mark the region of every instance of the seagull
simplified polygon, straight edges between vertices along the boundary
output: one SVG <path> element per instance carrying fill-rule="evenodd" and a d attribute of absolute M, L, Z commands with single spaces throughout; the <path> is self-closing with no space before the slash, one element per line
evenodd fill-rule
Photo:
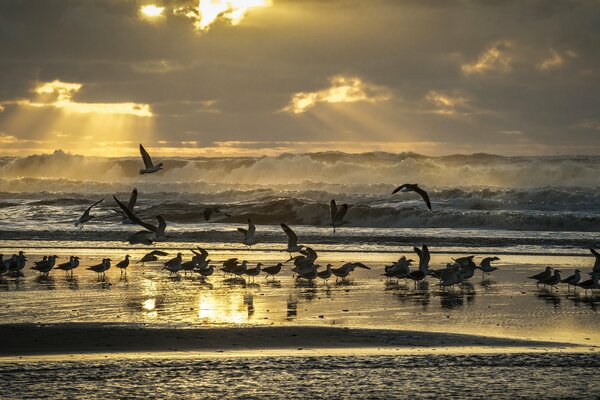
<path fill-rule="evenodd" d="M 417 246 L 413 247 L 419 258 L 419 266 L 418 270 L 410 272 L 406 277 L 407 278 L 414 281 L 415 289 L 416 287 L 416 283 L 425 279 L 427 275 L 431 274 L 432 271 L 429 268 L 430 257 L 430 253 L 427 245 L 423 245 L 420 250 Z"/>
<path fill-rule="evenodd" d="M 9 272 L 10 262 L 10 260 L 4 260 L 3 255 L 4 254 L 0 254 L 0 275 L 4 274 L 8 272 Z"/>
<path fill-rule="evenodd" d="M 90 215 L 90 210 L 91 212 L 92 208 L 104 201 L 104 199 L 102 199 L 89 206 L 74 224 L 76 226 L 80 226 L 81 229 L 85 223 L 89 222 L 93 219 L 97 217 L 93 215 Z"/>
<path fill-rule="evenodd" d="M 481 270 L 482 272 L 482 278 L 486 273 L 490 273 L 498 269 L 498 268 L 491 265 L 492 262 L 500 260 L 498 257 L 487 257 L 483 259 L 482 259 L 479 266 L 477 268 Z"/>
<path fill-rule="evenodd" d="M 182 253 L 177 253 L 177 256 L 169 260 L 164 263 L 164 269 L 168 270 L 171 274 L 179 272 L 181 270 L 182 258 Z"/>
<path fill-rule="evenodd" d="M 590 273 L 591 277 L 592 278 L 578 284 L 576 285 L 584 289 L 586 294 L 588 290 L 592 290 L 592 294 L 595 289 L 600 289 L 600 285 L 598 281 L 600 275 L 597 273 L 591 272 L 593 273 Z"/>
<path fill-rule="evenodd" d="M 162 169 L 163 163 L 160 163 L 155 166 L 152 161 L 151 157 L 141 144 L 139 146 L 140 153 L 142 157 L 144 165 L 144 169 L 141 169 L 138 171 L 140 175 L 148 174 L 157 172 Z"/>
<path fill-rule="evenodd" d="M 134 188 L 130 194 L 130 198 L 128 203 L 128 207 L 133 213 L 137 201 L 138 193 L 137 188 Z M 121 211 L 123 210 L 114 210 L 122 215 L 122 223 L 125 224 L 133 224 L 133 221 L 130 220 L 127 215 L 126 215 Z"/>
<path fill-rule="evenodd" d="M 261 267 L 263 264 L 259 262 L 256 266 L 257 267 L 253 268 L 247 269 L 243 272 L 247 275 L 251 277 L 254 282 L 254 277 L 255 277 L 261 274 Z"/>
<path fill-rule="evenodd" d="M 165 241 L 168 237 L 165 232 L 167 225 L 165 219 L 160 215 L 156 215 L 156 219 L 159 225 L 154 225 L 147 223 L 143 221 L 128 208 L 125 204 L 120 201 L 113 195 L 114 199 L 123 211 L 132 222 L 144 228 L 150 232 L 154 233 L 154 241 Z M 140 236 L 142 232 L 138 232 L 133 236 Z"/>
<path fill-rule="evenodd" d="M 570 290 L 570 285 L 576 286 L 579 282 L 581 279 L 580 270 L 576 269 L 573 275 L 570 276 L 562 280 L 561 279 L 561 283 L 567 283 L 568 285 L 568 290 Z"/>
<path fill-rule="evenodd" d="M 237 229 L 238 231 L 244 235 L 242 242 L 244 244 L 249 247 L 257 243 L 257 242 L 254 238 L 254 236 L 256 229 L 255 225 L 252 223 L 251 219 L 248 219 L 248 229 L 238 228 Z"/>
<path fill-rule="evenodd" d="M 41 263 L 36 265 L 31 268 L 32 269 L 36 270 L 48 276 L 48 273 L 54 268 L 56 260 L 59 257 L 55 255 L 48 257 L 46 262 Z"/>
<path fill-rule="evenodd" d="M 546 267 L 545 271 L 542 272 L 532 276 L 528 277 L 528 279 L 533 279 L 537 281 L 536 286 L 537 286 L 545 280 L 551 277 L 552 275 L 552 267 Z"/>
<path fill-rule="evenodd" d="M 103 278 L 105 274 L 105 273 L 111 266 L 111 259 L 109 258 L 104 258 L 100 264 L 92 265 L 86 269 L 91 270 L 97 273 L 98 277 L 99 278 L 101 274 Z"/>
<path fill-rule="evenodd" d="M 128 255 L 126 255 L 124 260 L 121 261 L 114 266 L 118 267 L 121 271 L 121 274 L 125 273 L 126 275 L 126 270 L 130 263 L 130 256 Z"/>
<path fill-rule="evenodd" d="M 233 273 L 233 271 L 237 269 L 239 267 L 239 263 L 237 258 L 231 258 L 226 260 L 222 263 L 223 267 L 219 269 L 225 274 Z"/>
<path fill-rule="evenodd" d="M 288 238 L 287 248 L 283 251 L 289 252 L 291 258 L 291 252 L 299 252 L 305 246 L 301 245 L 298 245 L 298 240 L 297 236 L 293 230 L 288 226 L 284 223 L 281 223 L 281 226 Z"/>
<path fill-rule="evenodd" d="M 595 263 L 593 267 L 593 272 L 600 272 L 600 253 L 594 249 L 592 248 L 590 248 L 591 253 L 595 256 Z"/>
<path fill-rule="evenodd" d="M 17 273 L 22 270 L 25 266 L 27 259 L 23 251 L 19 251 L 18 255 L 15 255 L 11 260 L 11 264 L 9 268 L 11 272 L 15 272 Z"/>
<path fill-rule="evenodd" d="M 413 260 L 411 259 L 407 259 L 403 255 L 398 261 L 389 266 L 384 267 L 385 272 L 383 275 L 389 278 L 396 278 L 397 282 L 401 279 L 405 279 L 411 271 L 410 267 Z"/>
<path fill-rule="evenodd" d="M 332 276 L 332 264 L 327 264 L 326 269 L 326 270 L 318 272 L 317 275 L 320 278 L 326 281 Z"/>
<path fill-rule="evenodd" d="M 345 279 L 355 268 L 371 269 L 369 267 L 359 262 L 355 262 L 353 263 L 346 263 L 340 267 L 336 269 L 331 269 L 331 271 L 336 277 L 336 282 L 338 277 L 339 278 Z"/>
<path fill-rule="evenodd" d="M 208 207 L 204 209 L 203 213 L 204 219 L 208 222 L 213 214 L 222 214 L 227 217 L 231 217 L 231 215 L 227 213 L 223 212 L 217 207 Z"/>
<path fill-rule="evenodd" d="M 210 264 L 211 260 L 206 260 L 206 268 L 199 269 L 193 270 L 196 272 L 200 274 L 204 277 L 207 277 L 213 274 L 214 272 L 214 267 L 211 265 Z"/>
<path fill-rule="evenodd" d="M 446 279 L 440 280 L 439 286 L 444 287 L 444 288 L 449 286 L 453 288 L 455 284 L 456 285 L 460 285 L 464 280 L 462 276 L 461 271 L 457 269 L 457 270 L 452 271 L 449 275 L 444 278 Z"/>
<path fill-rule="evenodd" d="M 73 271 L 73 270 L 79 266 L 80 262 L 80 257 L 76 256 L 70 256 L 69 261 L 64 263 L 59 264 L 56 268 L 57 269 L 64 270 L 67 274 L 70 271 L 72 277 Z"/>
<path fill-rule="evenodd" d="M 552 288 L 556 285 L 561 282 L 560 270 L 554 270 L 554 271 L 553 275 L 546 279 L 540 282 L 540 283 L 544 284 L 544 286 L 548 285 Z"/>
<path fill-rule="evenodd" d="M 197 246 L 198 251 L 192 250 L 191 250 L 196 256 L 196 265 L 197 269 L 203 269 L 207 268 L 210 261 L 211 260 L 207 260 L 209 253 L 204 249 L 199 246 Z"/>
<path fill-rule="evenodd" d="M 395 189 L 392 194 L 394 194 L 400 191 L 405 192 L 412 192 L 410 191 L 417 193 L 422 197 L 430 211 L 432 208 L 428 193 L 422 189 L 416 184 L 403 184 Z"/>
<path fill-rule="evenodd" d="M 140 244 L 149 246 L 150 245 L 155 242 L 154 241 L 154 235 L 152 232 L 145 230 L 141 230 L 129 236 L 125 241 L 132 245 Z"/>
<path fill-rule="evenodd" d="M 144 263 L 149 262 L 153 262 L 158 261 L 158 257 L 161 256 L 167 256 L 168 254 L 169 253 L 162 251 L 158 250 L 154 250 L 144 255 L 140 260 L 140 261 L 144 267 Z"/>
<path fill-rule="evenodd" d="M 344 203 L 338 210 L 336 202 L 333 198 L 330 203 L 330 217 L 331 221 L 330 225 L 331 225 L 333 229 L 333 233 L 335 234 L 336 227 L 340 227 L 350 223 L 349 221 L 343 220 L 348 210 L 348 205 Z"/>
<path fill-rule="evenodd" d="M 272 276 L 274 281 L 275 279 L 275 275 L 279 274 L 281 271 L 282 267 L 282 263 L 275 264 L 277 265 L 262 268 L 262 271 L 266 273 L 265 279 L 268 279 L 269 276 Z"/>
<path fill-rule="evenodd" d="M 195 270 L 198 266 L 197 261 L 198 256 L 194 255 L 192 257 L 190 261 L 182 262 L 181 265 L 181 270 L 183 270 L 185 275 L 187 275 L 187 272 Z"/>

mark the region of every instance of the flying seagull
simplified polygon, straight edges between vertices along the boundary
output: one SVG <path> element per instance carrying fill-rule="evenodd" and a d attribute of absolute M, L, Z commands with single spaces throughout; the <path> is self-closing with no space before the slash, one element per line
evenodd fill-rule
<path fill-rule="evenodd" d="M 89 206 L 75 223 L 75 226 L 80 226 L 80 228 L 82 228 L 84 223 L 90 222 L 92 219 L 97 218 L 93 215 L 90 215 L 90 210 L 91 212 L 92 208 L 104 201 L 104 199 L 102 199 Z"/>
<path fill-rule="evenodd" d="M 403 184 L 395 189 L 392 194 L 394 194 L 400 191 L 405 192 L 412 192 L 410 191 L 417 193 L 422 197 L 430 211 L 432 208 L 430 200 L 427 192 L 422 189 L 416 184 Z"/>
<path fill-rule="evenodd" d="M 130 198 L 128 204 L 128 208 L 133 212 L 135 208 L 135 206 L 137 202 L 138 193 L 137 188 L 134 188 L 130 194 Z M 122 223 L 125 224 L 132 224 L 133 222 L 129 220 L 129 218 L 124 214 L 122 210 L 118 209 L 114 209 L 115 212 L 122 215 Z"/>
<path fill-rule="evenodd" d="M 330 213 L 331 223 L 330 223 L 333 228 L 333 232 L 335 235 L 335 229 L 342 226 L 350 223 L 349 221 L 343 220 L 348 210 L 348 204 L 343 204 L 338 210 L 337 204 L 333 198 L 330 203 Z"/>
<path fill-rule="evenodd" d="M 251 246 L 257 243 L 257 242 L 254 237 L 255 232 L 256 228 L 251 219 L 248 219 L 248 229 L 238 228 L 237 229 L 238 231 L 244 235 L 242 242 L 244 244 L 247 246 Z"/>
<path fill-rule="evenodd" d="M 165 234 L 165 230 L 167 225 L 165 219 L 160 215 L 155 216 L 159 225 L 154 225 L 147 223 L 143 221 L 139 218 L 124 204 L 120 201 L 113 194 L 113 197 L 119 206 L 131 221 L 136 224 L 139 225 L 149 231 L 154 233 L 154 241 L 163 241 L 167 239 L 167 235 Z M 140 235 L 139 231 L 136 235 Z"/>
<path fill-rule="evenodd" d="M 162 169 L 163 164 L 161 163 L 156 164 L 158 165 L 154 165 L 150 156 L 148 153 L 140 143 L 139 147 L 140 153 L 142 157 L 144 164 L 145 168 L 139 170 L 139 174 L 141 175 L 153 173 L 157 172 Z"/>
<path fill-rule="evenodd" d="M 297 236 L 293 230 L 288 226 L 284 223 L 281 223 L 281 226 L 288 238 L 287 248 L 283 251 L 287 251 L 290 255 L 291 258 L 291 252 L 299 252 L 304 246 L 298 244 L 298 240 Z"/>
<path fill-rule="evenodd" d="M 226 217 L 231 217 L 231 215 L 227 213 L 223 212 L 217 207 L 208 207 L 204 209 L 203 213 L 204 219 L 208 222 L 213 214 L 222 214 Z"/>

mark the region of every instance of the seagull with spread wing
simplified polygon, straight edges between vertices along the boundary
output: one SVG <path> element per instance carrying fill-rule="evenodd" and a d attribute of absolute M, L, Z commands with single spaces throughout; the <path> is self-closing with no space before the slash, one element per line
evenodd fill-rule
<path fill-rule="evenodd" d="M 87 208 L 84 212 L 78 219 L 75 223 L 75 226 L 79 226 L 80 228 L 81 229 L 85 223 L 89 222 L 93 219 L 97 217 L 93 215 L 90 215 L 91 210 L 105 200 L 101 199 L 93 204 Z"/>
<path fill-rule="evenodd" d="M 120 201 L 113 195 L 114 199 L 125 214 L 132 222 L 144 228 L 148 231 L 154 233 L 154 241 L 164 241 L 168 238 L 165 232 L 167 225 L 165 219 L 160 215 L 155 216 L 159 225 L 153 225 L 149 223 L 143 221 L 132 212 L 125 204 Z M 140 231 L 135 235 L 140 235 L 141 233 Z"/>
<path fill-rule="evenodd" d="M 349 221 L 343 220 L 348 210 L 348 204 L 343 204 L 338 210 L 337 204 L 333 198 L 330 203 L 330 217 L 331 221 L 330 224 L 333 228 L 333 232 L 335 235 L 336 228 L 350 223 Z"/>
<path fill-rule="evenodd" d="M 394 194 L 400 191 L 403 192 L 414 192 L 418 194 L 422 197 L 430 211 L 432 208 L 428 193 L 424 190 L 419 187 L 418 184 L 403 184 L 395 189 L 392 194 Z"/>
<path fill-rule="evenodd" d="M 251 219 L 248 219 L 248 229 L 241 228 L 237 228 L 238 231 L 244 235 L 242 242 L 244 244 L 249 247 L 257 243 L 256 239 L 254 237 L 256 230 L 256 228 Z"/>
<path fill-rule="evenodd" d="M 157 172 L 163 169 L 163 162 L 154 165 L 150 156 L 141 143 L 139 146 L 140 153 L 142 157 L 144 165 L 144 169 L 139 169 L 139 174 L 141 175 L 153 173 Z"/>
<path fill-rule="evenodd" d="M 287 225 L 285 223 L 281 223 L 281 226 L 288 238 L 287 248 L 284 251 L 288 252 L 290 255 L 290 257 L 292 257 L 291 253 L 294 252 L 299 252 L 304 246 L 298 244 L 298 238 L 294 231 Z"/>

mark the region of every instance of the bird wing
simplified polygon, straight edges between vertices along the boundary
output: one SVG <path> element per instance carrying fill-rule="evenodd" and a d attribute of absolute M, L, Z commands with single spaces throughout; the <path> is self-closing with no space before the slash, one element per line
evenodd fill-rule
<path fill-rule="evenodd" d="M 145 222 L 140 219 L 124 204 L 120 201 L 113 195 L 114 200 L 116 201 L 119 206 L 131 221 L 139 225 L 148 230 L 153 232 L 157 232 L 158 228 L 155 226 Z"/>
<path fill-rule="evenodd" d="M 247 235 L 248 231 L 246 229 L 242 228 L 237 228 L 238 231 L 244 235 Z"/>
<path fill-rule="evenodd" d="M 430 200 L 427 192 L 419 187 L 418 186 L 413 189 L 413 191 L 414 191 L 420 195 L 421 195 L 427 206 L 431 211 L 432 209 L 432 208 Z"/>
<path fill-rule="evenodd" d="M 591 253 L 597 258 L 600 258 L 600 253 L 594 249 L 592 248 L 590 248 Z"/>
<path fill-rule="evenodd" d="M 167 224 L 163 217 L 161 215 L 157 215 L 156 218 L 158 222 L 157 232 L 164 232 L 167 226 Z"/>
<path fill-rule="evenodd" d="M 89 215 L 89 214 L 93 207 L 97 206 L 99 204 L 105 200 L 103 199 L 100 200 L 94 203 L 85 210 L 84 215 Z"/>
<path fill-rule="evenodd" d="M 343 204 L 336 213 L 334 221 L 340 221 L 340 223 L 343 219 L 348 210 L 348 206 L 347 204 Z"/>
<path fill-rule="evenodd" d="M 360 262 L 356 262 L 352 264 L 356 267 L 370 270 L 370 268 L 364 264 Z"/>
<path fill-rule="evenodd" d="M 408 184 L 404 184 L 400 186 L 395 189 L 392 193 L 393 194 L 394 194 L 400 191 L 406 187 L 407 187 Z"/>
<path fill-rule="evenodd" d="M 290 227 L 283 223 L 281 223 L 281 226 L 288 238 L 288 247 L 293 247 L 297 245 L 298 240 L 297 236 L 293 230 Z"/>
<path fill-rule="evenodd" d="M 430 253 L 427 245 L 423 245 L 422 248 L 423 259 L 423 263 L 424 265 L 428 265 L 431 257 L 430 258 Z"/>
<path fill-rule="evenodd" d="M 134 188 L 131 193 L 129 201 L 128 206 L 130 209 L 131 210 L 133 210 L 137 201 L 138 192 L 136 188 Z"/>
<path fill-rule="evenodd" d="M 248 231 L 250 235 L 253 235 L 255 233 L 256 229 L 255 225 L 254 224 L 251 220 L 252 219 L 248 219 Z"/>
<path fill-rule="evenodd" d="M 334 199 L 332 199 L 330 203 L 330 213 L 331 221 L 333 222 L 338 211 L 336 203 Z"/>
<path fill-rule="evenodd" d="M 205 209 L 203 212 L 204 219 L 207 221 L 209 221 L 212 214 L 212 210 L 208 209 Z"/>
<path fill-rule="evenodd" d="M 153 167 L 153 163 L 151 158 L 147 151 L 146 151 L 142 145 L 141 143 L 139 146 L 140 153 L 142 157 L 144 164 L 146 168 L 150 168 Z"/>
<path fill-rule="evenodd" d="M 417 255 L 418 255 L 419 259 L 422 259 L 423 255 L 421 249 L 420 250 L 417 246 L 413 247 L 414 250 Z"/>
<path fill-rule="evenodd" d="M 147 254 L 159 256 L 167 256 L 168 254 L 169 253 L 162 251 L 158 250 L 154 250 Z"/>

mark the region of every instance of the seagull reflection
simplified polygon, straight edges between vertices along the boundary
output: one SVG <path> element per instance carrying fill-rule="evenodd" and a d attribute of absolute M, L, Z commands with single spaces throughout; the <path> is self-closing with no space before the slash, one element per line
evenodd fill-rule
<path fill-rule="evenodd" d="M 255 309 L 254 308 L 254 297 L 253 293 L 246 293 L 244 296 L 244 303 L 247 309 L 248 318 L 252 317 L 254 313 Z"/>
<path fill-rule="evenodd" d="M 545 301 L 546 304 L 549 304 L 554 306 L 554 308 L 560 308 L 561 298 L 558 294 L 550 292 L 551 288 L 550 290 L 542 289 L 542 290 L 536 293 L 536 296 L 541 299 Z"/>
<path fill-rule="evenodd" d="M 67 287 L 72 290 L 77 290 L 79 289 L 79 285 L 78 278 L 70 275 L 67 275 L 65 278 L 65 282 L 67 283 Z"/>
<path fill-rule="evenodd" d="M 309 301 L 315 299 L 317 295 L 317 287 L 316 283 L 312 280 L 306 281 L 302 281 L 296 280 L 294 283 L 294 287 L 300 290 L 299 294 L 307 300 Z"/>
<path fill-rule="evenodd" d="M 287 320 L 292 320 L 296 318 L 297 316 L 297 309 L 298 305 L 297 300 L 293 299 L 290 297 L 287 301 Z"/>
<path fill-rule="evenodd" d="M 49 290 L 53 290 L 56 289 L 55 279 L 53 277 L 40 274 L 42 275 L 38 275 L 35 279 L 35 282 L 41 286 Z"/>
<path fill-rule="evenodd" d="M 442 308 L 447 309 L 453 309 L 458 308 L 463 306 L 464 302 L 464 296 L 462 293 L 442 292 L 440 295 L 440 304 Z"/>

